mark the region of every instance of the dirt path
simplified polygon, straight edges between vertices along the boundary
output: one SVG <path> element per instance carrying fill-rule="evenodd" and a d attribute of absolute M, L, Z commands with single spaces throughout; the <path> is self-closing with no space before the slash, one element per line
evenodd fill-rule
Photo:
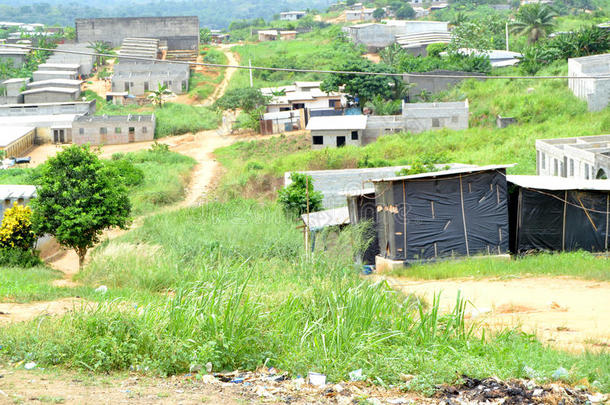
<path fill-rule="evenodd" d="M 227 68 L 223 79 L 221 83 L 216 88 L 212 94 L 206 99 L 205 99 L 201 105 L 206 106 L 210 106 L 219 98 L 224 94 L 228 87 L 232 76 L 238 70 L 235 68 Z M 229 45 L 220 45 L 223 51 L 227 57 L 229 65 L 238 65 L 239 61 L 235 54 L 229 50 L 232 45 L 228 44 Z"/>
<path fill-rule="evenodd" d="M 87 301 L 80 298 L 71 297 L 52 301 L 42 301 L 31 303 L 25 303 L 21 304 L 15 303 L 0 303 L 0 325 L 13 322 L 27 321 L 42 315 L 61 315 L 67 312 L 80 309 L 87 305 Z"/>
<path fill-rule="evenodd" d="M 567 277 L 541 278 L 520 278 L 507 280 L 491 279 L 460 279 L 423 281 L 403 278 L 385 277 L 391 286 L 406 293 L 412 293 L 425 296 L 431 303 L 435 293 L 441 292 L 441 307 L 445 310 L 451 310 L 455 304 L 459 291 L 463 298 L 471 302 L 467 311 L 467 317 L 496 330 L 505 328 L 516 327 L 529 333 L 535 333 L 542 342 L 568 351 L 579 352 L 585 349 L 598 351 L 610 348 L 610 282 L 590 281 Z"/>

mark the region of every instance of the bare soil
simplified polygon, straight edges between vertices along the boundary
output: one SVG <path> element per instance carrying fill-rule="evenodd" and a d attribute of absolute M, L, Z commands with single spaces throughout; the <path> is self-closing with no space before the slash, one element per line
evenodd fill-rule
<path fill-rule="evenodd" d="M 50 301 L 41 301 L 37 302 L 20 304 L 16 303 L 0 303 L 0 325 L 15 322 L 29 321 L 43 315 L 62 315 L 70 311 L 79 310 L 88 305 L 88 301 L 81 298 L 73 297 Z"/>
<path fill-rule="evenodd" d="M 458 294 L 469 302 L 466 316 L 472 321 L 494 330 L 517 327 L 525 332 L 536 334 L 541 341 L 555 347 L 572 352 L 609 350 L 610 344 L 610 282 L 591 281 L 567 277 L 528 277 L 509 279 L 480 279 L 414 280 L 405 278 L 385 277 L 391 286 L 407 294 L 412 293 L 426 297 L 431 303 L 435 294 L 441 293 L 440 304 L 444 311 L 451 311 L 455 306 Z"/>

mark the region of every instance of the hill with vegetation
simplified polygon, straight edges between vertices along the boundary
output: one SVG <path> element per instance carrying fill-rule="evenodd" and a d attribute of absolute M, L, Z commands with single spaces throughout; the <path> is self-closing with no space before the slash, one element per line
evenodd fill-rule
<path fill-rule="evenodd" d="M 212 28 L 227 28 L 232 21 L 240 19 L 259 18 L 271 20 L 274 15 L 283 11 L 313 9 L 321 9 L 327 7 L 331 2 L 327 0 L 310 0 L 302 1 L 288 0 L 280 2 L 268 0 L 256 0 L 252 1 L 234 0 L 223 1 L 219 0 L 203 0 L 185 1 L 173 0 L 155 1 L 143 0 L 128 2 L 114 0 L 93 3 L 83 0 L 67 2 L 52 0 L 33 2 L 26 0 L 1 0 L 0 5 L 0 20 L 4 21 L 35 22 L 50 25 L 73 26 L 75 18 L 159 16 L 194 15 L 199 17 L 200 25 Z"/>

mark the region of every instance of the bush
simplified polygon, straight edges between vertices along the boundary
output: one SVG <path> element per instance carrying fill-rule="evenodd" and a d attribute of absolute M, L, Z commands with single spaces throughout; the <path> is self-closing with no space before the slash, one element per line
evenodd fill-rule
<path fill-rule="evenodd" d="M 6 210 L 0 228 L 0 248 L 7 249 L 29 250 L 33 247 L 36 237 L 32 227 L 32 220 L 31 222 L 32 211 L 28 206 L 24 206 L 14 203 L 13 207 Z"/>
<path fill-rule="evenodd" d="M 25 250 L 14 248 L 0 248 L 0 266 L 5 267 L 10 267 L 29 268 L 37 266 L 43 263 L 41 259 L 37 255 L 35 251 Z"/>
<path fill-rule="evenodd" d="M 113 160 L 107 162 L 106 164 L 116 170 L 117 174 L 123 179 L 124 184 L 128 187 L 134 187 L 141 184 L 144 180 L 144 172 L 140 169 L 134 166 L 134 164 L 128 160 L 123 158 L 115 159 L 115 155 L 113 155 Z"/>
<path fill-rule="evenodd" d="M 320 192 L 314 191 L 313 180 L 309 175 L 295 172 L 291 174 L 292 183 L 279 191 L 278 201 L 287 213 L 298 217 L 307 211 L 307 196 L 309 200 L 309 211 L 314 212 L 322 209 L 322 201 L 323 197 Z"/>
<path fill-rule="evenodd" d="M 267 104 L 270 98 L 263 95 L 259 89 L 247 87 L 249 88 L 232 89 L 226 92 L 221 98 L 216 101 L 215 106 L 218 108 L 225 110 L 232 110 L 241 109 L 247 112 L 249 112 Z"/>

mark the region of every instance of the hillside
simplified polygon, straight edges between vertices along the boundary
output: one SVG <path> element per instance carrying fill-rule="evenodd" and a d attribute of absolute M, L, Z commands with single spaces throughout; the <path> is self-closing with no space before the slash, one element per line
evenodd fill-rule
<path fill-rule="evenodd" d="M 114 0 L 94 3 L 84 0 L 78 0 L 69 2 L 53 1 L 37 2 L 33 3 L 27 0 L 19 0 L 13 1 L 1 0 L 0 5 L 0 20 L 5 21 L 35 22 L 51 25 L 74 26 L 74 18 L 156 16 L 195 15 L 199 17 L 200 25 L 212 28 L 226 28 L 233 20 L 256 18 L 272 19 L 273 15 L 283 11 L 311 9 L 323 9 L 330 4 L 331 0 L 309 0 L 301 1 L 289 0 L 278 2 L 267 0 L 256 0 L 252 1 L 234 0 L 225 1 L 215 0 L 176 1 L 172 0 L 154 1 L 143 0 L 128 2 L 122 2 Z"/>

